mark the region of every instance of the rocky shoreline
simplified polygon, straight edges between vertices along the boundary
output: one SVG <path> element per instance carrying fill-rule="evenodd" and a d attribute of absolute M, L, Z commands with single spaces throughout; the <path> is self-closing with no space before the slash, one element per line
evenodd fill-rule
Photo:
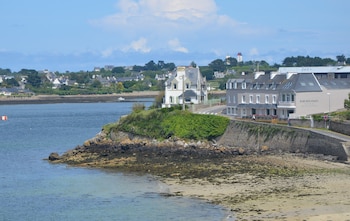
<path fill-rule="evenodd" d="M 127 133 L 118 132 L 108 136 L 102 132 L 94 138 L 60 156 L 56 153 L 50 154 L 49 159 L 51 163 L 64 163 L 75 166 L 113 169 L 117 171 L 122 171 L 153 174 L 169 186 L 169 192 L 163 193 L 169 196 L 180 195 L 201 198 L 229 208 L 237 219 L 244 220 L 270 220 L 274 219 L 295 220 L 311 220 L 316 217 L 320 220 L 324 217 L 350 219 L 350 198 L 348 200 L 350 180 L 350 170 L 349 165 L 316 159 L 307 155 L 277 154 L 249 152 L 243 148 L 227 148 L 217 145 L 215 141 L 188 141 L 172 138 L 162 141 L 135 136 Z M 339 188 L 332 190 L 333 186 Z"/>

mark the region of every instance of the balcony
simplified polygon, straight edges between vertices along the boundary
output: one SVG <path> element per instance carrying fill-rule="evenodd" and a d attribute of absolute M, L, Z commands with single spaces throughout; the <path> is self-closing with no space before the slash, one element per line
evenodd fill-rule
<path fill-rule="evenodd" d="M 280 101 L 279 103 L 278 101 L 277 108 L 296 108 L 296 106 L 295 102 L 287 101 Z"/>

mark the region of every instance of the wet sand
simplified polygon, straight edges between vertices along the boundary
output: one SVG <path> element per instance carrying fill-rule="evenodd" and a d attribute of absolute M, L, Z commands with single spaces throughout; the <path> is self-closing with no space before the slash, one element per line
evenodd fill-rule
<path fill-rule="evenodd" d="M 183 180 L 174 178 L 167 178 L 163 180 L 169 187 L 171 193 L 174 194 L 199 198 L 227 207 L 238 220 L 346 220 L 350 220 L 350 166 L 342 163 L 330 162 L 284 155 L 285 156 L 263 156 L 259 160 L 271 162 L 271 165 L 281 166 L 289 169 L 296 168 L 313 172 L 302 175 L 287 177 L 282 176 L 260 177 L 249 173 L 241 173 L 233 174 L 229 177 L 224 177 L 218 176 L 213 180 L 208 181 L 206 178 L 198 179 L 187 179 Z"/>

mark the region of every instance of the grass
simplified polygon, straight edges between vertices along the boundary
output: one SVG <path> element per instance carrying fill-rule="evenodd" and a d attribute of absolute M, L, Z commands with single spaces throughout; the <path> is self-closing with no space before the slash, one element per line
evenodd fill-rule
<path fill-rule="evenodd" d="M 229 123 L 229 119 L 225 117 L 212 115 L 206 115 L 194 114 L 188 111 L 179 110 L 178 108 L 163 108 L 161 109 L 157 109 L 138 111 L 134 111 L 126 117 L 121 118 L 118 123 L 110 124 L 104 126 L 103 129 L 107 134 L 117 130 L 157 139 L 166 139 L 170 137 L 175 137 L 183 139 L 210 140 L 220 136 L 224 133 Z"/>

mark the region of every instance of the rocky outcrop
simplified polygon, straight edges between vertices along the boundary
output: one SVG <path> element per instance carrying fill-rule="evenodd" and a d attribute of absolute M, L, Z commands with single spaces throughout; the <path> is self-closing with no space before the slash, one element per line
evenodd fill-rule
<path fill-rule="evenodd" d="M 206 141 L 184 140 L 175 138 L 171 138 L 161 141 L 145 137 L 138 136 L 128 133 L 119 131 L 107 135 L 103 132 L 99 133 L 93 138 L 84 142 L 84 144 L 66 152 L 60 157 L 57 153 L 50 154 L 49 159 L 51 162 L 58 163 L 64 163 L 87 166 L 112 167 L 116 167 L 123 166 L 127 163 L 135 162 L 136 159 L 138 162 L 153 161 L 166 162 L 167 160 L 172 161 L 180 161 L 198 159 L 202 159 L 221 158 L 226 156 L 241 155 L 248 153 L 242 148 L 227 148 L 217 145 L 216 141 Z"/>

